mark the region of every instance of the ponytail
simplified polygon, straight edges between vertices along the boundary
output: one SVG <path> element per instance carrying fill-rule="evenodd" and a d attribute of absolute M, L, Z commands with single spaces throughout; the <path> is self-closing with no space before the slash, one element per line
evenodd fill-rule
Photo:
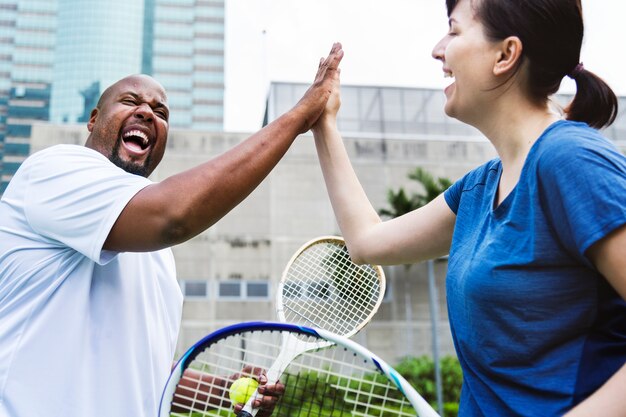
<path fill-rule="evenodd" d="M 576 66 L 576 67 L 568 76 L 576 81 L 577 91 L 572 101 L 565 110 L 568 120 L 585 122 L 592 127 L 599 129 L 607 127 L 613 123 L 617 116 L 618 112 L 618 100 L 615 94 L 609 86 L 599 77 L 584 68 L 581 63 Z"/>

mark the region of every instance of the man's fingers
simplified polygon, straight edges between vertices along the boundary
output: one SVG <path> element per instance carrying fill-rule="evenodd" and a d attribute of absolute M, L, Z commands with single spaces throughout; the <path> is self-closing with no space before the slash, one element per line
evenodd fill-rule
<path fill-rule="evenodd" d="M 325 66 L 332 68 L 337 68 L 344 54 L 341 43 L 337 42 L 333 44 L 333 46 L 329 54 L 324 61 Z"/>
<path fill-rule="evenodd" d="M 329 72 L 329 70 L 331 74 L 335 71 L 339 71 L 339 65 L 344 55 L 341 43 L 335 42 L 329 54 L 326 58 L 321 58 L 318 66 L 318 70 L 316 76 L 316 82 L 321 82 L 322 80 L 329 79 Z M 331 79 L 333 75 L 330 75 Z"/>
<path fill-rule="evenodd" d="M 260 385 L 258 390 L 261 394 L 265 395 L 274 396 L 281 396 L 283 393 L 284 395 L 285 387 L 282 383 L 278 382 L 276 384 L 268 385 Z"/>
<path fill-rule="evenodd" d="M 264 395 L 265 396 L 260 396 L 255 399 L 253 406 L 255 408 L 259 408 L 267 410 L 270 410 L 274 408 L 279 399 L 279 397 Z"/>
<path fill-rule="evenodd" d="M 255 379 L 261 383 L 261 380 L 266 377 L 264 376 L 265 370 L 262 368 L 249 365 L 245 365 L 239 373 L 234 374 L 231 378 L 235 380 L 243 376 L 247 376 L 251 377 Z"/>

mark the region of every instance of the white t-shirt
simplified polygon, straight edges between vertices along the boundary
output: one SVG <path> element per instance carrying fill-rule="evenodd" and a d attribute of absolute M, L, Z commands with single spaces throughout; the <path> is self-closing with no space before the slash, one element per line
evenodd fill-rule
<path fill-rule="evenodd" d="M 0 202 L 0 417 L 156 416 L 159 400 L 173 360 L 182 311 L 182 295 L 176 279 L 173 255 L 169 249 L 148 253 L 117 253 L 102 250 L 102 246 L 119 214 L 134 195 L 152 182 L 145 178 L 127 173 L 114 165 L 98 152 L 81 146 L 59 145 L 34 154 L 25 161 L 13 178 Z"/>

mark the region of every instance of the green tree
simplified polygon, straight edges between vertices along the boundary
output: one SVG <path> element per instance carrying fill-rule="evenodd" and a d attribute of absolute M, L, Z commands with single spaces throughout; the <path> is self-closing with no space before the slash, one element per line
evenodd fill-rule
<path fill-rule="evenodd" d="M 393 367 L 431 404 L 436 402 L 437 398 L 435 375 L 435 367 L 433 359 L 424 355 L 419 357 L 406 357 Z M 462 373 L 458 358 L 450 356 L 443 356 L 440 361 L 441 371 L 443 384 L 442 388 L 443 407 L 445 416 L 452 417 L 457 415 L 462 383 Z"/>
<path fill-rule="evenodd" d="M 421 184 L 422 192 L 408 195 L 401 186 L 396 192 L 392 189 L 388 190 L 387 198 L 390 208 L 383 208 L 377 212 L 382 216 L 393 218 L 398 217 L 424 206 L 434 199 L 453 184 L 449 179 L 441 177 L 436 178 L 422 167 L 417 167 L 412 171 L 408 173 L 408 178 Z M 442 385 L 439 358 L 439 352 L 438 335 L 436 329 L 438 318 L 438 304 L 434 273 L 434 265 L 433 260 L 427 261 L 429 286 L 431 319 L 436 388 L 439 413 L 443 415 Z M 405 267 L 405 286 L 404 290 L 405 304 L 405 316 L 409 326 L 412 319 L 412 305 L 409 286 L 409 273 L 412 265 L 408 263 Z M 407 334 L 409 346 L 412 344 L 412 333 L 410 330 Z M 392 286 L 396 289 L 395 276 L 392 276 Z M 394 319 L 396 314 L 392 312 Z"/>
<path fill-rule="evenodd" d="M 421 167 L 417 167 L 414 171 L 409 173 L 408 177 L 412 180 L 419 182 L 424 187 L 424 193 L 418 194 L 413 194 L 416 201 L 417 208 L 424 206 L 434 199 L 452 185 L 452 182 L 448 179 L 444 177 L 439 177 L 435 179 L 432 175 Z"/>

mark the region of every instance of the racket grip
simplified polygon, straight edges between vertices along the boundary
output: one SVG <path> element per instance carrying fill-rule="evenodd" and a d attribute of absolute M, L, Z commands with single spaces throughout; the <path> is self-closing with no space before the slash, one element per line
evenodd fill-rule
<path fill-rule="evenodd" d="M 254 417 L 248 412 L 243 410 L 238 413 L 240 414 L 237 414 L 237 417 Z"/>

